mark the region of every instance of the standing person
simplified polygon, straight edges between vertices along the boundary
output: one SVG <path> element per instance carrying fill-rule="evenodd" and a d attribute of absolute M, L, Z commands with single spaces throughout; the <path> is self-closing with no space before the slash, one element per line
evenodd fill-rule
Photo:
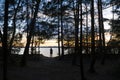
<path fill-rule="evenodd" d="M 50 57 L 52 57 L 53 51 L 52 47 L 51 49 L 50 47 Z"/>

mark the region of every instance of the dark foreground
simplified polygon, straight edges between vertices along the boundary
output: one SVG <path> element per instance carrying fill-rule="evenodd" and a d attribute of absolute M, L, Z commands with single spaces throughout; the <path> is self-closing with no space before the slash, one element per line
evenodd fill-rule
<path fill-rule="evenodd" d="M 18 65 L 9 65 L 8 70 L 8 80 L 81 80 L 80 72 L 80 68 L 79 65 L 77 65 L 74 66 L 71 64 L 72 60 L 71 56 L 64 57 L 64 60 L 58 60 L 58 58 L 51 58 L 43 57 L 43 56 L 41 57 L 37 60 L 29 60 L 28 63 L 26 67 L 21 67 Z M 90 59 L 88 57 L 84 57 L 84 64 L 85 76 L 87 80 L 120 80 L 120 73 L 119 75 L 120 71 L 119 69 L 120 65 L 120 60 L 119 58 L 115 58 L 113 57 L 115 56 L 111 57 L 107 59 L 106 60 L 106 61 L 105 65 L 101 65 L 100 62 L 102 60 L 98 59 L 97 58 L 95 69 L 96 69 L 96 73 L 92 73 L 88 72 L 88 70 L 90 63 Z M 2 65 L 0 65 L 0 80 L 2 80 Z M 79 62 L 77 63 L 79 64 Z"/>

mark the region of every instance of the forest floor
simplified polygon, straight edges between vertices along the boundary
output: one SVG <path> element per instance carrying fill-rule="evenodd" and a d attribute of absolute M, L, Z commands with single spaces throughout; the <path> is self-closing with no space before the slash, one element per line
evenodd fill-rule
<path fill-rule="evenodd" d="M 38 60 L 29 60 L 26 67 L 21 67 L 17 65 L 18 66 L 9 65 L 8 70 L 8 80 L 81 80 L 81 76 L 79 64 L 79 58 L 78 60 L 77 65 L 72 66 L 72 57 L 68 56 L 65 56 L 63 60 L 58 60 L 58 58 L 50 58 L 41 56 Z M 105 64 L 103 65 L 101 65 L 101 59 L 97 58 L 96 61 L 95 68 L 96 72 L 95 73 L 91 73 L 88 71 L 90 64 L 90 58 L 83 56 L 84 58 L 84 75 L 85 73 L 86 80 L 120 80 L 120 68 L 119 70 L 120 64 L 120 59 L 115 57 L 114 58 L 112 57 L 107 58 Z M 0 66 L 0 80 L 2 80 L 2 66 Z"/>

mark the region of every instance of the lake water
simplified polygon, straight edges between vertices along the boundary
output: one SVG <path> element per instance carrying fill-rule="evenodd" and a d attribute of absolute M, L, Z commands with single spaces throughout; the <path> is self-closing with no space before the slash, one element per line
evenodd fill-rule
<path fill-rule="evenodd" d="M 41 46 L 43 47 L 38 48 L 40 49 L 36 48 L 36 53 L 38 54 L 42 54 L 43 56 L 50 57 L 50 48 L 54 49 L 53 50 L 52 58 L 53 57 L 57 57 L 58 55 L 58 47 L 57 46 L 53 46 L 45 47 Z M 13 53 L 17 54 L 22 55 L 24 51 L 25 48 L 20 48 L 13 51 L 15 52 Z M 115 54 L 119 54 L 119 49 L 115 48 L 114 48 L 112 50 L 111 48 L 111 53 Z M 74 52 L 74 48 L 70 49 L 69 48 L 69 53 L 73 53 Z M 68 54 L 68 49 L 64 49 L 64 54 Z M 31 48 L 29 48 L 29 54 L 31 54 Z M 84 49 L 82 52 L 83 54 L 86 53 Z M 61 53 L 61 49 L 60 47 L 60 51 Z M 39 51 L 41 52 L 38 52 Z"/>
<path fill-rule="evenodd" d="M 42 47 L 38 48 L 40 49 L 36 48 L 37 55 L 39 50 L 41 52 L 39 53 L 47 57 L 50 57 L 50 48 L 52 48 L 53 52 L 52 57 L 57 57 L 58 55 L 58 47 L 56 46 L 52 46 L 54 47 Z M 22 55 L 24 51 L 25 48 L 18 48 L 20 49 L 17 53 L 17 50 L 15 54 L 17 54 Z M 31 54 L 31 47 L 29 50 L 29 54 Z M 63 51 L 65 52 L 66 55 L 68 52 L 68 50 Z M 61 51 L 61 48 L 60 49 Z"/>

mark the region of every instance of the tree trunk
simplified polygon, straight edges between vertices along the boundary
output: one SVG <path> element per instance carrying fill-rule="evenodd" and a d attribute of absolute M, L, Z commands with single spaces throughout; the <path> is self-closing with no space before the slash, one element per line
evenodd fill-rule
<path fill-rule="evenodd" d="M 59 13 L 59 9 L 58 11 L 58 52 L 59 58 L 61 56 L 60 53 L 61 52 L 60 49 L 61 49 L 60 46 L 60 20 Z M 58 4 L 59 2 L 60 4 L 60 0 L 58 0 Z M 59 8 L 59 4 L 58 5 L 58 10 Z"/>
<path fill-rule="evenodd" d="M 105 41 L 104 28 L 103 17 L 102 6 L 102 2 L 103 1 L 99 0 L 100 2 L 100 11 L 101 19 L 101 23 L 102 35 L 102 45 L 103 43 L 102 48 L 103 50 L 102 51 L 103 57 L 101 63 L 102 64 L 104 65 L 105 61 Z"/>
<path fill-rule="evenodd" d="M 29 51 L 30 41 L 31 43 L 31 38 L 33 34 L 34 30 L 33 32 L 35 26 L 37 14 L 38 13 L 39 5 L 41 0 L 37 0 L 37 2 L 34 14 L 33 18 L 29 26 L 30 27 L 30 31 L 28 36 L 27 39 L 28 37 L 27 41 L 24 52 L 21 62 L 21 66 L 26 66 L 26 59 Z"/>
<path fill-rule="evenodd" d="M 61 9 L 61 50 L 62 48 L 61 58 L 64 58 L 64 44 L 63 41 L 64 43 L 63 31 L 63 15 L 62 11 L 63 13 L 62 6 L 62 0 L 60 1 Z"/>
<path fill-rule="evenodd" d="M 90 66 L 89 71 L 93 73 L 95 72 L 95 68 L 94 68 L 96 60 L 95 55 L 95 38 L 94 25 L 94 0 L 91 0 L 91 62 Z"/>
<path fill-rule="evenodd" d="M 61 51 L 60 42 L 60 35 L 59 28 L 59 24 L 58 27 L 58 54 L 60 58 L 61 54 L 59 53 L 61 53 L 60 49 Z"/>
<path fill-rule="evenodd" d="M 27 14 L 26 12 L 27 16 L 27 20 L 26 18 L 27 22 L 27 39 L 28 39 L 29 31 L 29 7 L 28 0 L 27 1 Z M 29 55 L 29 52 L 28 53 Z M 28 40 L 27 40 L 27 41 L 28 41 Z"/>
<path fill-rule="evenodd" d="M 34 40 L 34 35 L 33 33 L 32 38 L 31 49 L 31 55 L 35 54 L 34 53 L 34 43 L 35 45 Z"/>
<path fill-rule="evenodd" d="M 81 80 L 85 80 L 84 71 L 83 62 L 83 58 L 82 49 L 83 51 L 82 38 L 83 32 L 82 31 L 83 27 L 82 29 L 82 1 L 78 1 L 80 4 L 80 13 L 81 11 L 80 16 L 81 18 L 80 21 L 81 19 L 80 24 L 80 66 L 81 76 Z"/>
<path fill-rule="evenodd" d="M 8 10 L 9 4 L 9 0 L 5 0 L 5 9 L 4 22 L 3 35 L 3 40 L 2 44 L 3 52 L 3 80 L 8 80 L 7 77 L 7 68 L 8 64 L 7 66 L 8 60 L 8 47 L 7 40 L 8 34 L 7 36 L 8 28 Z"/>
<path fill-rule="evenodd" d="M 104 64 L 105 60 L 105 41 L 104 30 L 103 17 L 102 8 L 102 4 L 101 0 L 98 0 L 98 14 L 99 28 L 99 51 L 97 52 L 101 53 L 102 57 L 101 65 L 102 64 Z"/>
<path fill-rule="evenodd" d="M 13 25 L 13 32 L 12 37 L 10 41 L 9 50 L 9 56 L 11 53 L 12 47 L 15 36 L 16 30 L 16 17 L 19 6 L 19 5 L 21 1 L 22 0 L 19 0 L 18 5 L 17 3 L 17 7 L 16 9 L 14 4 L 14 6 L 15 14 L 14 12 Z"/>
<path fill-rule="evenodd" d="M 74 14 L 75 28 L 75 52 L 73 56 L 72 64 L 75 65 L 76 65 L 76 60 L 78 52 L 79 46 L 79 41 L 78 37 L 79 29 L 79 4 L 77 2 L 75 3 L 74 2 L 74 0 L 73 1 L 74 4 L 73 4 L 73 5 L 73 6 L 75 10 L 74 9 Z M 77 4 L 75 7 L 74 5 L 75 4 Z"/>
<path fill-rule="evenodd" d="M 98 0 L 98 16 L 99 28 L 99 53 L 101 53 L 102 49 L 102 37 L 101 34 L 102 36 L 102 32 L 101 29 L 102 31 L 101 23 L 101 19 L 100 6 L 100 1 Z"/>
<path fill-rule="evenodd" d="M 88 43 L 88 13 L 86 13 L 86 45 L 87 43 L 86 48 L 86 54 L 88 54 L 88 46 L 89 48 Z M 88 10 L 87 3 L 85 4 L 86 8 L 86 12 L 88 12 Z"/>

